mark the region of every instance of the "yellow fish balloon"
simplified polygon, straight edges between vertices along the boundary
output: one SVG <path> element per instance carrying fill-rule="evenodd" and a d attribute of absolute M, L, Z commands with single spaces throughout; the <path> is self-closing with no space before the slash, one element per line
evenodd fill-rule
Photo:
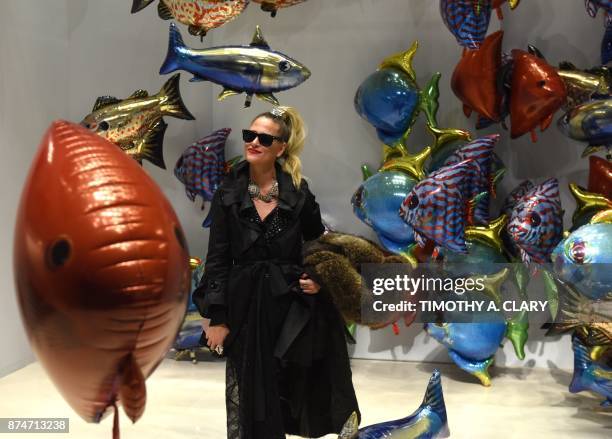
<path fill-rule="evenodd" d="M 244 11 L 250 0 L 159 0 L 158 7 L 158 14 L 161 19 L 166 20 L 173 19 L 187 25 L 190 34 L 196 36 L 204 37 L 209 30 L 219 27 L 235 18 Z M 133 0 L 132 13 L 138 12 L 153 3 L 156 0 Z"/>
<path fill-rule="evenodd" d="M 95 102 L 92 112 L 83 119 L 81 124 L 95 133 L 117 145 L 140 163 L 145 159 L 165 170 L 165 165 L 163 157 L 163 138 L 167 125 L 161 117 L 168 116 L 190 120 L 195 119 L 183 103 L 180 93 L 179 86 L 180 74 L 176 74 L 167 81 L 158 94 L 151 96 L 144 89 L 136 90 L 132 95 L 125 99 L 108 96 L 99 97 Z"/>
<path fill-rule="evenodd" d="M 255 2 L 261 4 L 261 8 L 263 11 L 270 12 L 272 17 L 276 16 L 278 9 L 288 7 L 302 3 L 307 0 L 252 0 Z"/>

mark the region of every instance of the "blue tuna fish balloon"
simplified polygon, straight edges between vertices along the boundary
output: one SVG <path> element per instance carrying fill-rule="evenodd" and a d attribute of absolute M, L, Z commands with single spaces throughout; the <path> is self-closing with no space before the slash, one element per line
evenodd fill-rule
<path fill-rule="evenodd" d="M 411 227 L 402 220 L 397 213 L 405 197 L 416 184 L 416 180 L 404 173 L 395 171 L 385 171 L 376 173 L 364 181 L 352 197 L 351 202 L 355 215 L 375 231 L 381 244 L 388 250 L 394 253 L 399 254 L 406 252 L 414 243 L 414 233 Z"/>
<path fill-rule="evenodd" d="M 562 280 L 571 284 L 586 296 L 592 299 L 602 299 L 612 292 L 612 224 L 604 223 L 584 225 L 573 232 L 554 249 L 552 256 L 554 271 Z"/>
<path fill-rule="evenodd" d="M 310 77 L 310 70 L 300 63 L 279 52 L 273 51 L 263 37 L 258 26 L 250 46 L 224 46 L 197 50 L 189 48 L 184 44 L 181 34 L 175 25 L 171 22 L 168 52 L 166 59 L 160 70 L 160 74 L 166 74 L 178 70 L 184 70 L 195 75 L 190 81 L 210 81 L 221 85 L 225 88 L 218 97 L 219 100 L 244 92 L 248 95 L 244 106 L 249 106 L 253 94 L 267 102 L 278 105 L 278 101 L 273 93 L 296 87 Z"/>
<path fill-rule="evenodd" d="M 231 131 L 231 128 L 222 128 L 190 145 L 183 153 L 175 165 L 174 174 L 185 186 L 186 195 L 191 201 L 195 201 L 195 196 L 200 195 L 204 201 L 211 201 L 225 174 L 225 143 Z M 203 222 L 203 227 L 209 227 L 211 222 L 210 213 Z"/>
<path fill-rule="evenodd" d="M 421 247 L 425 246 L 426 238 L 432 240 L 437 245 L 462 254 L 467 252 L 464 236 L 465 226 L 469 221 L 471 200 L 475 199 L 479 188 L 473 183 L 479 180 L 480 168 L 474 160 L 466 160 L 439 169 L 417 184 L 407 196 L 400 207 L 399 214 L 415 231 L 415 238 Z"/>
<path fill-rule="evenodd" d="M 491 17 L 491 0 L 440 0 L 440 12 L 447 27 L 455 37 L 460 45 L 468 49 L 478 49 L 485 38 Z"/>
<path fill-rule="evenodd" d="M 448 166 L 466 160 L 473 160 L 480 166 L 480 172 L 475 175 L 475 180 L 469 183 L 476 188 L 477 193 L 485 192 L 474 208 L 474 223 L 486 225 L 489 221 L 489 209 L 490 199 L 489 195 L 493 190 L 493 176 L 492 172 L 493 156 L 493 148 L 500 138 L 500 134 L 493 134 L 476 139 L 463 146 L 450 155 L 445 161 L 444 166 Z"/>
<path fill-rule="evenodd" d="M 358 429 L 358 421 L 356 413 L 352 415 L 343 427 L 338 439 L 400 439 L 404 438 L 417 439 L 424 439 L 445 438 L 450 436 L 441 382 L 441 376 L 439 371 L 435 369 L 429 381 L 423 401 L 419 408 L 412 414 L 404 418 L 371 425 Z"/>
<path fill-rule="evenodd" d="M 462 369 L 478 378 L 484 386 L 491 386 L 491 380 L 488 369 L 506 333 L 506 323 L 501 315 L 497 321 L 474 323 L 444 323 L 440 324 L 426 323 L 425 330 L 429 335 L 448 348 L 448 353 L 452 360 Z"/>
<path fill-rule="evenodd" d="M 600 394 L 606 398 L 600 405 L 607 407 L 612 406 L 612 368 L 597 364 L 592 361 L 587 350 L 586 346 L 581 343 L 578 337 L 575 334 L 572 338 L 572 342 L 574 354 L 574 371 L 572 380 L 569 387 L 570 393 L 576 393 L 587 390 Z"/>
<path fill-rule="evenodd" d="M 525 264 L 535 263 L 542 264 L 549 262 L 551 253 L 562 237 L 562 211 L 558 183 L 557 179 L 552 178 L 532 188 L 518 201 L 514 207 L 507 227 L 507 231 L 512 242 L 518 247 L 522 259 Z"/>

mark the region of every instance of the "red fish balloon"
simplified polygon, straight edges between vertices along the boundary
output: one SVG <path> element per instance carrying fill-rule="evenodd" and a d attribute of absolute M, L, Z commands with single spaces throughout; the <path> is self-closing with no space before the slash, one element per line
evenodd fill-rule
<path fill-rule="evenodd" d="M 591 156 L 589 159 L 589 169 L 588 192 L 600 194 L 611 200 L 612 200 L 612 162 L 608 160 L 595 156 Z"/>
<path fill-rule="evenodd" d="M 533 54 L 517 49 L 512 50 L 513 66 L 510 101 L 511 137 L 516 138 L 530 132 L 533 142 L 537 140 L 535 129 L 539 126 L 542 132 L 551 124 L 555 112 L 561 108 L 565 101 L 567 96 L 566 88 L 562 79 L 555 68 L 550 65 L 543 59 Z"/>
<path fill-rule="evenodd" d="M 451 87 L 456 96 L 462 101 L 464 114 L 469 117 L 474 110 L 480 116 L 495 121 L 500 120 L 500 108 L 502 97 L 498 89 L 497 80 L 500 73 L 502 61 L 501 52 L 503 32 L 499 31 L 487 37 L 479 49 L 464 51 L 461 59 L 454 70 L 451 81 Z"/>
<path fill-rule="evenodd" d="M 113 144 L 82 127 L 65 121 L 57 121 L 52 124 L 43 138 L 23 190 L 17 216 L 14 244 L 14 268 L 19 306 L 29 340 L 37 357 L 69 405 L 87 422 L 98 422 L 115 407 L 114 437 L 118 437 L 117 401 L 121 403 L 127 416 L 134 422 L 143 414 L 146 400 L 145 380 L 155 369 L 174 341 L 186 309 L 190 283 L 189 254 L 181 226 L 171 206 L 158 186 L 136 162 Z"/>

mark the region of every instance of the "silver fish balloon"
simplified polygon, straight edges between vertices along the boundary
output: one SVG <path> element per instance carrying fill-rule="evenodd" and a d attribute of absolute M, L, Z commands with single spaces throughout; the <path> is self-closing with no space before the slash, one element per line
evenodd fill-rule
<path fill-rule="evenodd" d="M 604 149 L 609 153 L 612 149 L 612 98 L 605 98 L 588 102 L 573 108 L 558 120 L 558 125 L 561 131 L 569 137 L 575 140 L 586 142 L 588 145 L 584 151 L 583 156 L 599 150 Z"/>
<path fill-rule="evenodd" d="M 269 45 L 264 38 L 258 25 L 250 46 L 225 46 L 202 49 L 192 49 L 186 46 L 179 31 L 174 23 L 170 23 L 168 54 L 160 70 L 160 74 L 165 74 L 178 70 L 184 70 L 194 75 L 190 82 L 209 81 L 222 85 L 224 89 L 217 98 L 221 100 L 244 92 L 247 96 L 245 106 L 250 106 L 253 95 L 274 105 L 279 103 L 273 93 L 289 89 L 298 86 L 310 77 L 311 73 L 306 66 L 279 52 L 271 50 Z"/>

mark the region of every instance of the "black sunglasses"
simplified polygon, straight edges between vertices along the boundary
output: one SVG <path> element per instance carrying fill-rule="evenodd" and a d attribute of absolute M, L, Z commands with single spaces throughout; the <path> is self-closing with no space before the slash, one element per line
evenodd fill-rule
<path fill-rule="evenodd" d="M 283 140 L 279 137 L 264 133 L 258 133 L 252 130 L 242 129 L 243 140 L 248 143 L 253 142 L 257 138 L 259 138 L 259 142 L 262 146 L 267 147 L 271 146 L 275 140 L 282 142 Z"/>

